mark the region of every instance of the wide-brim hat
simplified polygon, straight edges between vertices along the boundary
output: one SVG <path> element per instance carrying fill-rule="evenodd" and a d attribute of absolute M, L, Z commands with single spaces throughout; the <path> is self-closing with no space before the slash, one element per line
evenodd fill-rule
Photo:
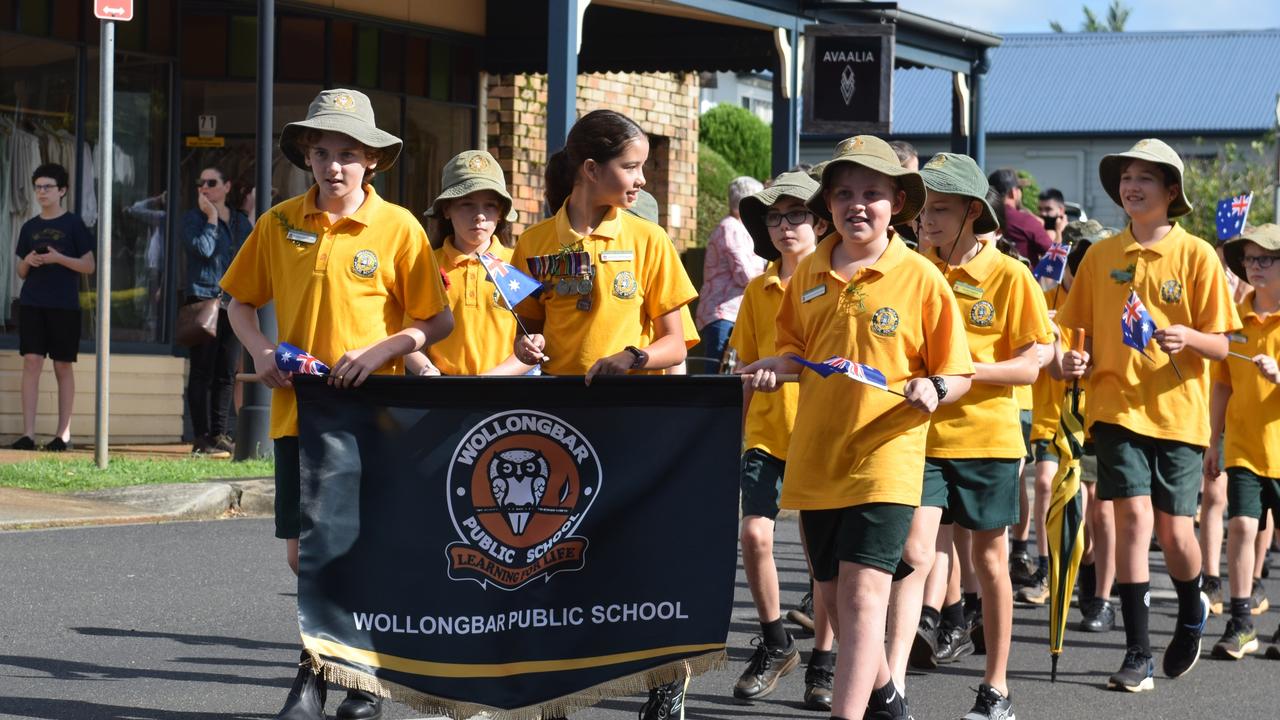
<path fill-rule="evenodd" d="M 966 155 L 945 152 L 934 155 L 919 172 L 928 191 L 967 197 L 981 203 L 982 209 L 980 217 L 975 220 L 973 228 L 975 234 L 983 234 L 997 231 L 1000 227 L 994 211 L 987 198 L 990 187 L 988 179 L 972 158 Z"/>
<path fill-rule="evenodd" d="M 444 167 L 442 173 L 442 189 L 431 205 L 423 214 L 429 217 L 437 217 L 440 213 L 441 203 L 481 191 L 493 191 L 501 197 L 505 204 L 503 215 L 506 222 L 513 223 L 519 217 L 513 206 L 513 201 L 506 187 L 505 176 L 500 166 L 489 152 L 481 150 L 469 150 L 454 156 Z"/>
<path fill-rule="evenodd" d="M 1114 233 L 1104 226 L 1097 220 L 1090 219 L 1088 220 L 1076 220 L 1067 223 L 1062 232 L 1062 241 L 1074 246 L 1082 241 L 1086 241 L 1090 243 L 1096 243 Z"/>
<path fill-rule="evenodd" d="M 823 196 L 823 189 L 827 187 L 834 170 L 845 164 L 858 165 L 896 179 L 906 194 L 906 199 L 901 210 L 890 218 L 889 225 L 899 225 L 914 219 L 924 205 L 926 194 L 924 184 L 919 173 L 902 167 L 893 149 L 882 139 L 869 135 L 859 135 L 844 140 L 837 146 L 835 156 L 822 165 L 819 188 L 807 202 L 807 206 L 817 217 L 831 222 L 832 218 Z"/>
<path fill-rule="evenodd" d="M 641 188 L 637 193 L 637 199 L 626 211 L 636 216 L 649 221 L 655 224 L 660 224 L 660 210 L 656 197 Z"/>
<path fill-rule="evenodd" d="M 295 166 L 310 171 L 303 149 L 298 144 L 299 135 L 308 130 L 328 131 L 345 134 L 365 146 L 379 150 L 381 154 L 376 167 L 376 171 L 385 171 L 393 166 L 401 151 L 402 143 L 400 138 L 377 128 L 370 99 L 360 91 L 345 89 L 322 90 L 310 104 L 305 120 L 287 124 L 282 131 L 279 143 L 282 152 Z"/>
<path fill-rule="evenodd" d="M 1179 187 L 1179 196 L 1172 201 L 1167 212 L 1169 218 L 1181 217 L 1192 212 L 1192 207 L 1186 195 L 1183 180 L 1184 165 L 1179 155 L 1169 145 L 1158 139 L 1151 138 L 1140 140 L 1127 152 L 1104 155 L 1099 166 L 1099 175 L 1102 186 L 1117 206 L 1124 207 L 1119 192 L 1120 175 L 1128 160 L 1137 159 L 1161 165 L 1174 173 Z"/>
<path fill-rule="evenodd" d="M 820 187 L 819 183 L 806 172 L 785 172 L 776 177 L 771 185 L 756 193 L 741 200 L 739 208 L 740 217 L 753 239 L 755 254 L 770 261 L 779 259 L 781 255 L 771 241 L 765 218 L 769 208 L 783 196 L 795 198 L 806 204 Z"/>
<path fill-rule="evenodd" d="M 1245 241 L 1253 242 L 1265 250 L 1272 252 L 1280 251 L 1280 226 L 1273 223 L 1268 223 L 1262 225 L 1246 229 L 1241 235 L 1226 242 L 1222 247 L 1225 262 L 1234 275 L 1242 279 L 1246 277 L 1246 273 L 1243 263 L 1243 254 Z"/>

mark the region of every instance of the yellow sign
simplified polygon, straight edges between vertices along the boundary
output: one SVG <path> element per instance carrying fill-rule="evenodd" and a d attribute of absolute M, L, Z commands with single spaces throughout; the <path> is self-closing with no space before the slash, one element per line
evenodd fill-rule
<path fill-rule="evenodd" d="M 208 137 L 186 136 L 185 141 L 185 146 L 189 148 L 221 148 L 225 146 L 225 137 L 221 136 Z"/>

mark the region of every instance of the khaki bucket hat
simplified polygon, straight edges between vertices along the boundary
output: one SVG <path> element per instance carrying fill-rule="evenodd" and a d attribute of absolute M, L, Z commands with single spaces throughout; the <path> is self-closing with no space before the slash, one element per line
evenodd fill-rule
<path fill-rule="evenodd" d="M 1227 242 L 1222 246 L 1224 259 L 1229 269 L 1238 277 L 1244 279 L 1246 274 L 1243 262 L 1244 241 L 1250 241 L 1270 252 L 1280 252 L 1280 226 L 1272 223 L 1268 223 L 1259 226 L 1248 228 L 1239 236 Z"/>
<path fill-rule="evenodd" d="M 805 203 L 819 191 L 820 184 L 806 172 L 787 172 L 779 175 L 770 186 L 755 194 L 742 199 L 739 209 L 741 219 L 753 239 L 755 254 L 770 261 L 779 259 L 780 254 L 771 241 L 765 219 L 769 207 L 785 196 L 795 198 Z"/>
<path fill-rule="evenodd" d="M 1067 223 L 1062 232 L 1062 241 L 1074 246 L 1083 241 L 1095 243 L 1115 233 L 1102 225 L 1099 221 L 1090 219 L 1083 221 L 1078 220 Z"/>
<path fill-rule="evenodd" d="M 287 124 L 282 131 L 279 143 L 281 151 L 294 165 L 305 170 L 310 170 L 303 151 L 298 144 L 299 136 L 307 130 L 331 131 L 347 135 L 366 146 L 380 150 L 383 155 L 376 166 L 376 171 L 386 171 L 394 164 L 401 150 L 402 140 L 376 127 L 373 108 L 368 97 L 359 91 L 346 89 L 331 89 L 320 92 L 309 106 L 305 120 Z"/>
<path fill-rule="evenodd" d="M 1099 174 L 1102 186 L 1116 205 L 1123 207 L 1119 191 L 1120 175 L 1128 159 L 1138 159 L 1160 165 L 1172 171 L 1179 186 L 1180 194 L 1171 203 L 1168 210 L 1168 218 L 1175 218 L 1189 214 L 1193 209 L 1187 198 L 1183 184 L 1183 175 L 1184 167 L 1182 159 L 1169 145 L 1158 139 L 1150 138 L 1140 140 L 1127 152 L 1104 155 L 1099 166 Z"/>
<path fill-rule="evenodd" d="M 636 216 L 649 221 L 655 224 L 660 224 L 659 206 L 655 197 L 647 191 L 639 189 L 636 202 L 629 208 L 626 211 Z"/>
<path fill-rule="evenodd" d="M 442 174 L 442 190 L 430 207 L 423 214 L 429 217 L 437 217 L 442 202 L 461 197 L 477 191 L 490 190 L 499 195 L 505 203 L 504 218 L 507 223 L 515 222 L 518 216 L 513 207 L 513 201 L 506 187 L 505 176 L 500 166 L 490 153 L 480 150 L 469 150 L 454 156 L 444 167 Z"/>
<path fill-rule="evenodd" d="M 842 141 L 836 148 L 835 156 L 822 165 L 820 187 L 806 203 L 817 217 L 829 221 L 833 220 L 821 192 L 830 181 L 833 169 L 847 163 L 861 166 L 896 179 L 907 195 L 902 209 L 890 218 L 889 224 L 896 226 L 914 219 L 923 206 L 926 196 L 924 184 L 919 173 L 902 168 L 896 154 L 886 141 L 871 135 L 858 135 Z"/>
<path fill-rule="evenodd" d="M 990 186 L 987 178 L 972 158 L 966 155 L 942 152 L 933 156 L 920 171 L 925 187 L 931 192 L 963 196 L 981 202 L 982 212 L 979 218 L 974 221 L 974 233 L 979 234 L 994 232 L 1000 228 L 994 211 L 987 199 Z"/>

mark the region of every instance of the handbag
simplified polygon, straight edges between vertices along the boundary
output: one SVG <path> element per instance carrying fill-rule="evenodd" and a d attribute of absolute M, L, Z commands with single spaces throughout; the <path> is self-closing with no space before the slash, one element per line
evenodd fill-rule
<path fill-rule="evenodd" d="M 192 347 L 208 343 L 216 338 L 219 316 L 219 298 L 209 298 L 194 301 L 183 305 L 179 308 L 176 321 L 175 335 L 177 344 L 187 347 Z"/>

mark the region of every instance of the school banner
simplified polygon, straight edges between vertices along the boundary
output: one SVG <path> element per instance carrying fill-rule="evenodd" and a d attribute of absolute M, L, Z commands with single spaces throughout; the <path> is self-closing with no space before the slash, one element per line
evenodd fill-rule
<path fill-rule="evenodd" d="M 515 720 L 561 715 L 608 697 L 637 693 L 685 673 L 700 674 L 723 662 L 735 582 L 741 406 L 741 381 L 728 377 L 653 377 L 598 378 L 587 388 L 581 378 L 371 378 L 358 390 L 337 391 L 318 379 L 297 377 L 302 477 L 299 597 L 300 632 L 315 665 L 330 681 L 387 696 L 426 712 L 465 718 L 481 711 Z"/>

